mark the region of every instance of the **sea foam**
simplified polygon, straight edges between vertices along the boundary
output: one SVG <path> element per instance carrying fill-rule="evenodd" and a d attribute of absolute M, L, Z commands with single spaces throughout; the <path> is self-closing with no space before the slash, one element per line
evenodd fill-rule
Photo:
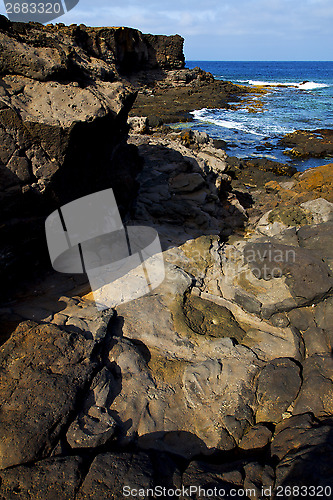
<path fill-rule="evenodd" d="M 265 81 L 248 80 L 242 82 L 246 82 L 251 85 L 256 86 L 260 86 L 283 87 L 293 87 L 302 90 L 313 90 L 315 89 L 329 87 L 329 84 L 320 83 L 312 81 L 298 82 L 285 82 Z"/>
<path fill-rule="evenodd" d="M 225 116 L 217 117 L 217 113 L 224 115 L 230 112 L 222 110 L 212 110 L 205 108 L 202 109 L 191 112 L 191 113 L 196 120 L 218 126 L 223 128 L 241 131 L 248 134 L 252 134 L 261 137 L 271 134 L 286 134 L 294 131 L 295 129 L 288 128 L 272 123 L 267 124 L 260 122 L 260 123 L 252 117 L 244 116 L 242 117 L 242 121 L 237 121 L 233 119 L 225 119 Z M 261 132 L 257 131 L 260 126 Z"/>

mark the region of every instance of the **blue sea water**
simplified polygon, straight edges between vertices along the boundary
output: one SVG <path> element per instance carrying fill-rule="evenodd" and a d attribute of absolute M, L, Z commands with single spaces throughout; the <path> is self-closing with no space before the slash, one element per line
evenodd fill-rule
<path fill-rule="evenodd" d="M 197 66 L 212 73 L 216 78 L 247 86 L 262 85 L 268 85 L 268 93 L 254 98 L 263 101 L 263 113 L 251 113 L 247 110 L 245 105 L 237 109 L 204 109 L 193 112 L 195 122 L 191 124 L 192 128 L 207 131 L 211 137 L 223 139 L 228 143 L 227 153 L 231 156 L 246 157 L 266 157 L 293 164 L 300 170 L 326 163 L 332 162 L 332 158 L 302 160 L 292 160 L 287 156 L 283 154 L 283 149 L 277 145 L 279 139 L 285 134 L 296 130 L 305 129 L 333 128 L 333 61 L 328 62 L 318 61 L 287 62 L 267 61 L 244 62 L 236 61 L 188 61 L 186 65 L 189 69 Z M 272 143 L 272 148 L 268 150 L 264 143 Z"/>

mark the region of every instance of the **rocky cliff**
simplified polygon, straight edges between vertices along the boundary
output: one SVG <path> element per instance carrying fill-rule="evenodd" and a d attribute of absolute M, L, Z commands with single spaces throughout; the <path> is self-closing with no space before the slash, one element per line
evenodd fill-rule
<path fill-rule="evenodd" d="M 84 195 L 108 187 L 113 187 L 122 215 L 128 210 L 136 192 L 135 177 L 141 165 L 134 147 L 126 145 L 128 113 L 135 99 L 135 91 L 122 80 L 122 75 L 134 75 L 138 71 L 180 69 L 184 66 L 183 38 L 147 35 L 131 28 L 91 28 L 80 26 L 49 25 L 10 23 L 6 18 L 0 17 L 0 131 L 1 145 L 0 168 L 1 248 L 0 269 L 2 276 L 11 277 L 15 274 L 23 276 L 47 257 L 43 234 L 44 217 L 58 206 Z"/>
<path fill-rule="evenodd" d="M 119 79 L 119 75 L 132 75 L 139 71 L 160 70 L 171 70 L 182 69 L 185 65 L 183 50 L 184 39 L 178 35 L 171 36 L 144 34 L 135 29 L 123 27 L 112 27 L 94 28 L 83 25 L 75 25 L 67 26 L 60 24 L 44 26 L 37 23 L 11 23 L 2 15 L 0 21 L 1 39 L 0 72 L 10 74 L 18 74 L 43 81 L 48 80 L 68 81 L 81 80 L 86 77 L 98 77 L 105 80 Z"/>
<path fill-rule="evenodd" d="M 4 302 L 0 311 L 0 499 L 122 499 L 124 488 L 165 488 L 164 498 L 175 497 L 167 490 L 181 488 L 181 498 L 278 498 L 289 495 L 289 486 L 296 486 L 292 496 L 330 497 L 333 485 L 333 380 L 332 349 L 333 341 L 332 164 L 297 174 L 291 167 L 267 160 L 228 158 L 218 143 L 201 132 L 151 128 L 152 116 L 165 120 L 174 97 L 180 98 L 171 110 L 178 119 L 183 97 L 187 111 L 204 97 L 215 105 L 225 105 L 233 87 L 199 70 L 183 70 L 182 41 L 179 37 L 156 37 L 128 29 L 27 25 L 10 23 L 1 17 L 0 135 L 1 139 L 1 256 Z M 91 295 L 87 278 L 52 272 L 49 261 L 47 274 L 40 265 L 47 254 L 44 242 L 44 217 L 64 202 L 112 186 L 123 216 L 132 224 L 150 226 L 158 230 L 163 249 L 165 281 L 149 294 L 105 311 L 98 311 Z M 114 283 L 110 295 L 137 281 L 135 268 Z M 156 97 L 157 104 L 126 122 L 138 89 L 141 95 L 135 111 L 142 110 Z M 20 294 L 9 296 L 10 281 L 19 286 Z M 27 279 L 31 266 L 38 271 L 36 279 Z"/>

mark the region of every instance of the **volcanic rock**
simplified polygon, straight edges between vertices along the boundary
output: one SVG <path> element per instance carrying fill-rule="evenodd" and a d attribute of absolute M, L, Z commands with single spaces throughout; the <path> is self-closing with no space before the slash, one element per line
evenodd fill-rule
<path fill-rule="evenodd" d="M 78 398 L 92 375 L 95 366 L 94 352 L 95 342 L 78 333 L 69 333 L 57 326 L 48 324 L 41 325 L 28 321 L 20 324 L 14 333 L 1 349 L 1 418 L 0 469 L 28 462 L 49 454 L 55 444 L 69 417 L 76 407 Z M 46 398 L 46 393 L 51 396 Z"/>
<path fill-rule="evenodd" d="M 311 157 L 316 158 L 325 158 L 333 155 L 333 130 L 329 129 L 318 129 L 313 131 L 299 130 L 285 135 L 279 142 L 280 145 L 290 147 L 283 153 L 293 157 L 303 158 L 307 158 Z"/>

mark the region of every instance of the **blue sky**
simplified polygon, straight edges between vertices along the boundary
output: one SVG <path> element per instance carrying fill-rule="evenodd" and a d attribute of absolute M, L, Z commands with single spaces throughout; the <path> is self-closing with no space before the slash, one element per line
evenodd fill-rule
<path fill-rule="evenodd" d="M 181 34 L 185 39 L 185 53 L 187 60 L 332 60 L 333 34 L 333 0 L 171 0 L 165 1 L 155 0 L 92 0 L 81 0 L 74 9 L 58 19 L 58 22 L 84 24 L 95 26 L 129 26 L 137 28 L 146 33 L 165 34 Z M 1 13 L 5 13 L 2 5 Z"/>

